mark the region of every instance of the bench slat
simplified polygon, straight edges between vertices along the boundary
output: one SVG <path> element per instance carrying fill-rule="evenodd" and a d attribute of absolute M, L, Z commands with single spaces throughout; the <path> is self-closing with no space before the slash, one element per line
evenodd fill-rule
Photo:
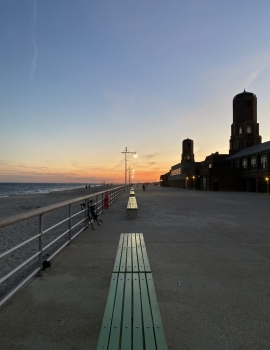
<path fill-rule="evenodd" d="M 128 244 L 127 255 L 126 268 L 126 272 L 132 272 L 132 235 L 130 234 L 128 234 Z"/>
<path fill-rule="evenodd" d="M 126 267 L 127 251 L 127 234 L 124 235 L 122 250 L 122 253 L 120 265 L 120 272 L 126 272 Z"/>
<path fill-rule="evenodd" d="M 155 335 L 157 347 L 157 350 L 167 350 L 167 345 L 164 331 L 161 317 L 158 305 L 152 274 L 151 273 L 147 273 L 146 275 L 147 279 L 148 290 L 151 308 L 154 326 Z"/>
<path fill-rule="evenodd" d="M 118 281 L 114 308 L 113 313 L 113 317 L 111 327 L 111 331 L 108 350 L 114 350 L 119 348 L 120 337 L 121 327 L 122 312 L 123 298 L 124 289 L 125 275 L 124 273 L 119 273 L 118 276 Z"/>
<path fill-rule="evenodd" d="M 151 272 L 150 264 L 149 261 L 148 256 L 146 250 L 145 242 L 144 239 L 143 234 L 140 234 L 141 246 L 143 258 L 144 260 L 145 272 Z"/>
<path fill-rule="evenodd" d="M 140 235 L 138 234 L 136 234 L 136 244 L 138 260 L 138 264 L 139 270 L 140 272 L 144 272 L 145 270 L 143 257 L 142 252 L 141 246 Z"/>
<path fill-rule="evenodd" d="M 121 350 L 126 350 L 131 348 L 132 340 L 132 276 L 131 272 L 126 274 L 125 283 L 124 304 L 123 314 L 122 333 Z"/>
<path fill-rule="evenodd" d="M 109 340 L 111 325 L 113 313 L 115 296 L 116 292 L 117 282 L 118 278 L 117 274 L 113 274 L 111 280 L 106 306 L 103 319 L 97 347 L 97 350 L 102 350 L 107 349 L 108 344 Z"/>
<path fill-rule="evenodd" d="M 138 264 L 137 251 L 136 240 L 136 236 L 133 232 L 132 237 L 132 266 L 133 266 L 132 268 L 133 272 L 138 272 L 139 268 L 138 270 Z"/>
<path fill-rule="evenodd" d="M 119 272 L 121 259 L 122 251 L 123 244 L 124 234 L 121 234 L 120 237 L 118 248 L 118 249 L 115 262 L 113 272 Z"/>
<path fill-rule="evenodd" d="M 153 324 L 150 305 L 148 292 L 146 279 L 147 275 L 144 273 L 139 273 L 140 282 L 141 296 L 141 300 L 143 319 L 144 335 L 145 349 L 150 350 L 156 350 L 155 338 Z"/>
<path fill-rule="evenodd" d="M 139 350 L 143 350 L 143 342 L 142 323 L 141 305 L 140 288 L 139 281 L 139 277 L 138 273 L 133 273 L 133 349 Z"/>

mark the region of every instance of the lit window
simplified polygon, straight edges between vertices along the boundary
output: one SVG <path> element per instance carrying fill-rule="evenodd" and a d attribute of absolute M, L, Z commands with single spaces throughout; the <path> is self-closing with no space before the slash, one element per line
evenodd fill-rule
<path fill-rule="evenodd" d="M 177 168 L 179 169 L 175 169 L 171 170 L 171 176 L 175 176 L 181 174 L 181 168 Z"/>
<path fill-rule="evenodd" d="M 187 155 L 186 159 L 187 158 L 188 161 L 190 159 L 190 155 Z"/>
<path fill-rule="evenodd" d="M 209 164 L 209 168 L 212 168 L 212 164 Z"/>
<path fill-rule="evenodd" d="M 242 126 L 239 126 L 239 134 L 242 134 Z"/>
<path fill-rule="evenodd" d="M 247 125 L 247 133 L 250 134 L 252 133 L 252 126 L 251 125 Z"/>
<path fill-rule="evenodd" d="M 242 159 L 242 168 L 243 170 L 247 170 L 247 159 Z"/>

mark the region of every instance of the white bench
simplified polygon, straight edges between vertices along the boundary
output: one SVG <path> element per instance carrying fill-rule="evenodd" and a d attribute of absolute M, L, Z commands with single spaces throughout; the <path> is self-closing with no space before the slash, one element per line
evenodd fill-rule
<path fill-rule="evenodd" d="M 137 216 L 138 207 L 137 202 L 135 196 L 133 197 L 129 197 L 128 203 L 127 206 L 127 216 L 130 218 L 136 218 Z"/>

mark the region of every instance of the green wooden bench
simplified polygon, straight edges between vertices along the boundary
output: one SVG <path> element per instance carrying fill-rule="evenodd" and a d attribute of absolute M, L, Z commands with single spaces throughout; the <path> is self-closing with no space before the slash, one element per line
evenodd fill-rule
<path fill-rule="evenodd" d="M 137 202 L 135 197 L 129 197 L 127 207 L 127 215 L 128 217 L 133 218 L 137 217 L 137 215 L 138 207 Z"/>
<path fill-rule="evenodd" d="M 167 350 L 166 341 L 160 313 L 156 296 L 153 278 L 150 268 L 144 241 L 143 234 L 121 234 L 120 240 L 113 272 L 106 306 L 100 333 L 97 350 L 130 350 Z"/>
<path fill-rule="evenodd" d="M 133 233 L 131 234 L 121 234 L 120 237 L 118 249 L 115 262 L 113 271 L 114 273 L 121 272 L 151 272 L 150 266 L 146 250 L 143 234 L 138 234 Z"/>

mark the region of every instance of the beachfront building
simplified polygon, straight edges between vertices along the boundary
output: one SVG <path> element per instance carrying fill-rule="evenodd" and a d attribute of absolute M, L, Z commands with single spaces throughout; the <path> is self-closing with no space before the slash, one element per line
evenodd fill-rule
<path fill-rule="evenodd" d="M 195 185 L 195 175 L 198 174 L 200 163 L 198 162 L 196 163 L 194 159 L 194 151 L 193 153 L 194 146 L 194 141 L 188 138 L 182 141 L 182 153 L 181 162 L 171 167 L 169 175 L 167 181 L 170 187 L 185 188 L 193 188 Z"/>
<path fill-rule="evenodd" d="M 170 172 L 159 177 L 166 186 L 197 190 L 230 191 L 269 192 L 270 160 L 270 141 L 262 143 L 262 139 L 259 133 L 259 124 L 257 121 L 257 98 L 255 94 L 245 91 L 236 95 L 233 100 L 233 121 L 231 128 L 230 149 L 228 154 L 220 154 L 217 152 L 208 155 L 203 162 L 195 162 L 193 150 L 193 140 L 187 139 L 183 141 L 182 148 L 182 158 L 180 163 L 172 166 Z"/>

